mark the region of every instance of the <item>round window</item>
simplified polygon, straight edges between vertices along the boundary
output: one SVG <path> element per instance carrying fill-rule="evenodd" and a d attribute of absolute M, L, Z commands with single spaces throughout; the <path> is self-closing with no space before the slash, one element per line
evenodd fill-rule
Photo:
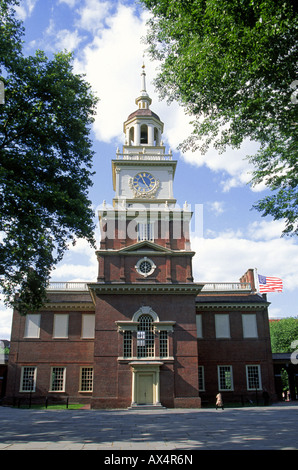
<path fill-rule="evenodd" d="M 145 260 L 140 263 L 139 268 L 140 272 L 144 274 L 148 274 L 151 271 L 152 267 L 151 263 L 149 261 Z"/>
<path fill-rule="evenodd" d="M 138 273 L 145 277 L 146 277 L 152 274 L 154 271 L 156 267 L 152 260 L 151 260 L 146 257 L 145 257 L 141 259 L 140 259 L 136 265 L 135 267 Z"/>

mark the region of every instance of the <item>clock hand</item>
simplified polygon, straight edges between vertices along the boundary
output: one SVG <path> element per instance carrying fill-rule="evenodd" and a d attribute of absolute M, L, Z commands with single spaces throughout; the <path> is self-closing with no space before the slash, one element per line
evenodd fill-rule
<path fill-rule="evenodd" d="M 144 185 L 148 188 L 149 188 L 148 184 L 146 183 L 142 175 L 140 175 L 142 180 L 143 180 Z"/>

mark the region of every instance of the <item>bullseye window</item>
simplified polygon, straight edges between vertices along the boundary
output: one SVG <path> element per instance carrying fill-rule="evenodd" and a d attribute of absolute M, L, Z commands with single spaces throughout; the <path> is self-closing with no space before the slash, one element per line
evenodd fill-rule
<path fill-rule="evenodd" d="M 146 257 L 140 259 L 136 265 L 135 268 L 139 274 L 140 274 L 145 277 L 146 277 L 152 274 L 154 271 L 156 267 L 152 260 L 151 260 Z"/>
<path fill-rule="evenodd" d="M 142 274 L 147 274 L 151 271 L 152 267 L 152 266 L 150 262 L 146 260 L 147 261 L 142 261 L 139 266 L 139 269 Z"/>

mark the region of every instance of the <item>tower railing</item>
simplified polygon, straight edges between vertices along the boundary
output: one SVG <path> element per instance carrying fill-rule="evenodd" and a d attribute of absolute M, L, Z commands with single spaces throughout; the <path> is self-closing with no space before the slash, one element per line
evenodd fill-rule
<path fill-rule="evenodd" d="M 203 289 L 202 287 L 202 292 L 232 292 L 247 291 L 251 291 L 251 283 L 229 282 L 215 282 L 213 283 L 205 283 Z M 88 291 L 88 282 L 51 282 L 46 290 L 53 291 L 66 291 L 70 292 L 77 291 Z"/>
<path fill-rule="evenodd" d="M 140 161 L 144 160 L 159 161 L 170 161 L 173 159 L 171 153 L 169 154 L 144 153 L 140 152 L 141 153 L 128 153 L 130 154 L 122 153 L 116 153 L 116 159 L 119 160 L 129 160 Z"/>

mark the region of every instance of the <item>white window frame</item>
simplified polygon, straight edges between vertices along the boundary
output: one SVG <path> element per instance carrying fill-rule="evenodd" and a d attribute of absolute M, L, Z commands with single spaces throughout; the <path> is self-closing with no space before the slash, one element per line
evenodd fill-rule
<path fill-rule="evenodd" d="M 228 314 L 215 314 L 215 330 L 216 338 L 222 338 L 229 339 L 231 338 L 230 331 L 230 315 Z"/>
<path fill-rule="evenodd" d="M 156 266 L 153 261 L 145 256 L 139 260 L 138 261 L 135 266 L 135 268 L 138 273 L 144 277 L 147 277 L 151 275 L 155 271 L 156 267 Z M 141 266 L 143 262 L 144 262 L 148 263 L 151 267 L 150 271 L 146 272 L 144 272 L 141 270 Z"/>
<path fill-rule="evenodd" d="M 231 365 L 219 365 L 217 366 L 218 372 L 218 390 L 221 391 L 232 391 L 234 390 L 233 377 L 233 369 Z M 230 372 L 231 388 L 224 388 L 222 387 L 221 378 L 221 371 L 223 368 L 227 368 L 229 371 Z"/>
<path fill-rule="evenodd" d="M 246 367 L 246 372 L 247 390 L 249 391 L 262 390 L 261 371 L 260 364 L 247 364 Z M 249 368 L 251 368 L 254 367 L 257 369 L 258 381 L 258 387 L 254 386 L 250 387 Z"/>
<path fill-rule="evenodd" d="M 56 339 L 66 339 L 68 338 L 69 318 L 69 314 L 54 314 L 53 333 L 53 338 Z M 58 324 L 58 318 L 60 322 L 63 317 L 64 317 L 65 321 L 63 325 L 63 323 Z M 62 325 L 63 329 L 60 329 Z"/>
<path fill-rule="evenodd" d="M 243 339 L 244 338 L 258 338 L 257 319 L 256 314 L 242 314 Z"/>
<path fill-rule="evenodd" d="M 22 366 L 21 373 L 20 386 L 20 390 L 18 391 L 22 392 L 27 393 L 36 391 L 36 385 L 37 371 L 37 367 L 35 366 Z M 31 390 L 27 388 L 25 390 L 24 387 L 24 379 L 25 371 L 26 369 L 30 369 L 33 370 L 33 380 Z"/>
<path fill-rule="evenodd" d="M 82 323 L 81 338 L 84 339 L 94 339 L 95 337 L 95 314 L 82 314 Z"/>
<path fill-rule="evenodd" d="M 132 331 L 130 330 L 125 330 L 123 333 L 123 358 L 127 359 L 128 358 L 132 358 L 132 350 L 133 340 Z"/>
<path fill-rule="evenodd" d="M 202 323 L 202 314 L 196 314 L 196 326 L 197 334 L 197 338 L 203 338 Z"/>
<path fill-rule="evenodd" d="M 24 336 L 26 338 L 40 338 L 40 326 L 41 314 L 27 314 L 26 317 L 25 329 Z"/>
<path fill-rule="evenodd" d="M 52 366 L 51 369 L 50 384 L 50 388 L 49 392 L 57 393 L 61 393 L 65 392 L 66 374 L 66 367 L 64 366 Z M 63 369 L 63 381 L 62 390 L 53 390 L 53 377 L 54 369 Z"/>
<path fill-rule="evenodd" d="M 81 366 L 80 369 L 80 387 L 79 392 L 82 393 L 89 393 L 93 391 L 94 377 L 94 368 L 91 366 Z M 88 379 L 89 381 L 88 383 L 90 384 L 91 382 L 91 386 L 90 389 L 86 390 L 83 390 L 82 384 L 83 382 L 83 370 L 85 369 L 89 369 L 89 372 L 92 371 L 91 376 L 92 377 Z M 87 384 L 87 381 L 86 382 Z"/>
<path fill-rule="evenodd" d="M 159 333 L 159 354 L 160 358 L 168 358 L 169 356 L 169 340 L 168 331 L 166 330 L 160 330 Z"/>

